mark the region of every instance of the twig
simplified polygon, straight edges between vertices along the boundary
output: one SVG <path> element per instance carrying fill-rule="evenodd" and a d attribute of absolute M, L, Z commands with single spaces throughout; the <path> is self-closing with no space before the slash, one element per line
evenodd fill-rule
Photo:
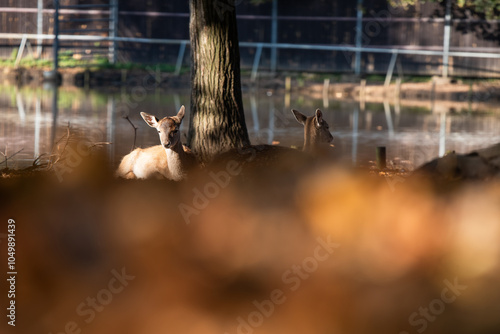
<path fill-rule="evenodd" d="M 110 142 L 94 142 L 96 143 L 93 143 L 88 147 L 91 148 L 98 146 L 109 145 L 113 144 Z"/>
<path fill-rule="evenodd" d="M 65 144 L 63 148 L 62 153 L 64 153 L 69 142 L 70 136 L 70 122 L 68 122 L 67 131 L 67 136 Z"/>
<path fill-rule="evenodd" d="M 135 149 L 136 145 L 136 139 L 137 129 L 138 129 L 132 122 L 129 118 L 128 114 L 127 116 L 124 116 L 124 117 L 130 124 L 133 127 L 134 131 L 134 137 L 133 146 L 131 150 L 132 152 Z"/>
<path fill-rule="evenodd" d="M 42 164 L 40 164 L 40 161 L 42 157 L 47 155 L 47 153 L 44 153 L 40 154 L 33 162 L 33 166 L 31 167 L 35 168 L 42 167 L 45 166 L 43 165 L 48 166 L 48 163 Z"/>
<path fill-rule="evenodd" d="M 69 142 L 71 133 L 70 132 L 70 124 L 68 121 L 67 131 L 66 135 L 61 136 L 55 143 L 52 148 L 52 150 L 48 158 L 47 169 L 48 169 L 52 168 L 55 164 L 62 160 L 63 154 Z M 57 150 L 58 144 L 64 139 L 66 139 L 66 141 L 63 148 L 61 152 L 56 152 Z"/>
<path fill-rule="evenodd" d="M 60 161 L 67 146 L 69 142 L 70 136 L 70 124 L 68 121 L 67 131 L 66 136 L 63 136 L 56 142 L 52 150 L 50 157 L 51 158 L 55 156 L 56 158 L 56 160 L 50 164 L 53 165 L 59 162 Z M 54 150 L 57 144 L 65 138 L 66 137 L 66 141 L 63 148 L 61 152 L 57 154 L 54 154 Z"/>
<path fill-rule="evenodd" d="M 23 148 L 13 154 L 9 156 L 6 155 L 6 151 L 5 153 L 1 152 L 0 153 L 5 159 L 2 163 L 1 161 L 2 164 L 5 163 L 5 168 L 9 168 L 8 167 L 7 161 L 25 149 Z"/>

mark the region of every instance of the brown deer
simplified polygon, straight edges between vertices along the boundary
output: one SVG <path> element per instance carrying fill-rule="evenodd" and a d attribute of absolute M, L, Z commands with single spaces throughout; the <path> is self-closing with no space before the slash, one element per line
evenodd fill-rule
<path fill-rule="evenodd" d="M 316 109 L 315 115 L 308 117 L 296 110 L 291 110 L 297 120 L 300 124 L 304 125 L 304 140 L 303 151 L 311 153 L 317 153 L 321 151 L 325 146 L 329 146 L 329 144 L 333 141 L 333 137 L 330 132 L 328 123 L 323 119 L 322 111 L 320 109 Z"/>
<path fill-rule="evenodd" d="M 188 171 L 197 165 L 197 161 L 193 153 L 185 146 L 181 143 L 179 128 L 185 114 L 185 107 L 182 106 L 176 116 L 166 117 L 160 120 L 154 116 L 141 111 L 141 116 L 150 127 L 155 128 L 158 132 L 161 144 L 144 149 L 138 148 L 133 151 L 124 157 L 121 162 L 116 173 L 116 176 L 128 179 L 133 179 L 164 178 L 177 181 L 183 180 L 186 176 Z"/>
<path fill-rule="evenodd" d="M 219 170 L 225 166 L 230 169 L 247 174 L 255 171 L 257 175 L 271 174 L 275 171 L 292 172 L 292 173 L 312 167 L 317 163 L 315 157 L 322 157 L 329 154 L 325 149 L 330 149 L 330 144 L 333 138 L 329 130 L 329 125 L 323 118 L 321 110 L 317 109 L 314 115 L 308 117 L 295 110 L 291 110 L 298 122 L 304 125 L 304 145 L 302 151 L 282 146 L 268 145 L 252 145 L 236 149 L 232 149 L 217 156 L 209 165 L 209 169 L 214 170 Z"/>

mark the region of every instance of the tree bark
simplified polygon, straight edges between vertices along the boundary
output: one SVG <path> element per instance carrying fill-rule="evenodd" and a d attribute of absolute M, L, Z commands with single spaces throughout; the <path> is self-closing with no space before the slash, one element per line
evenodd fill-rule
<path fill-rule="evenodd" d="M 239 148 L 250 144 L 245 120 L 241 93 L 240 72 L 240 59 L 237 28 L 234 0 L 190 0 L 190 31 L 191 53 L 191 113 L 188 140 L 188 144 L 194 152 L 203 161 L 210 161 L 214 155 L 232 148 Z"/>

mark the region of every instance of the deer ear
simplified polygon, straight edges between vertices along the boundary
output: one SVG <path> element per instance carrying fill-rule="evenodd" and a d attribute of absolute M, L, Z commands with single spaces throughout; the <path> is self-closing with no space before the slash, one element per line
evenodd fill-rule
<path fill-rule="evenodd" d="M 179 110 L 176 116 L 179 120 L 179 123 L 182 122 L 183 117 L 184 119 L 185 113 L 185 109 L 184 105 L 182 105 Z"/>
<path fill-rule="evenodd" d="M 298 111 L 292 109 L 292 113 L 293 113 L 297 121 L 301 124 L 305 125 L 307 117 Z"/>
<path fill-rule="evenodd" d="M 144 112 L 140 112 L 141 116 L 147 124 L 151 127 L 156 128 L 158 125 L 158 120 L 155 116 L 148 114 Z"/>
<path fill-rule="evenodd" d="M 320 109 L 317 109 L 315 115 L 316 126 L 319 127 L 322 125 L 323 121 L 323 117 L 322 113 Z"/>

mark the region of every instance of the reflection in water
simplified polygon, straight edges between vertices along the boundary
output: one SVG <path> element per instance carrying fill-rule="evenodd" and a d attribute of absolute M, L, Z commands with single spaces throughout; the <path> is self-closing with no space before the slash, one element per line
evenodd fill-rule
<path fill-rule="evenodd" d="M 357 157 L 358 137 L 358 124 L 359 112 L 359 108 L 357 105 L 354 109 L 353 116 L 353 122 L 352 129 L 353 127 L 352 134 L 352 161 L 353 165 L 356 165 L 357 161 Z"/>
<path fill-rule="evenodd" d="M 106 121 L 107 125 L 107 132 L 106 141 L 110 143 L 114 143 L 115 125 L 116 104 L 113 96 L 108 97 L 107 110 L 107 117 Z M 108 152 L 108 156 L 112 164 L 114 164 L 115 150 L 115 145 L 107 145 Z"/>
<path fill-rule="evenodd" d="M 58 114 L 58 96 L 59 88 L 56 83 L 52 82 L 48 83 L 51 91 L 52 91 L 52 120 L 53 120 L 52 124 L 51 141 L 50 143 L 51 151 L 54 146 L 56 141 L 56 135 L 58 123 L 57 124 Z"/>
<path fill-rule="evenodd" d="M 278 142 L 282 145 L 301 147 L 303 142 L 303 128 L 294 119 L 289 109 L 294 108 L 308 115 L 312 114 L 316 108 L 329 105 L 324 111 L 324 117 L 331 126 L 335 147 L 345 159 L 355 165 L 365 165 L 370 160 L 374 160 L 376 146 L 386 146 L 389 160 L 399 159 L 406 162 L 409 167 L 421 164 L 437 156 L 441 156 L 449 151 L 466 152 L 500 142 L 500 115 L 483 112 L 448 113 L 391 105 L 387 102 L 380 104 L 370 103 L 342 102 L 334 100 L 312 99 L 292 93 L 288 96 L 269 92 L 248 92 L 243 96 L 248 130 L 253 144 Z M 41 154 L 50 152 L 53 144 L 65 133 L 68 123 L 74 128 L 79 128 L 92 135 L 95 141 L 112 142 L 106 147 L 111 163 L 115 164 L 121 157 L 129 152 L 134 140 L 134 129 L 123 117 L 128 115 L 137 128 L 137 146 L 144 147 L 158 144 L 157 134 L 150 130 L 140 117 L 139 112 L 145 111 L 161 117 L 175 114 L 182 104 L 189 108 L 189 91 L 163 94 L 121 90 L 114 92 L 86 91 L 74 88 L 42 88 L 2 86 L 0 90 L 0 150 L 8 156 L 22 149 L 10 162 L 10 167 L 19 167 L 29 165 Z M 187 124 L 180 129 L 186 134 Z"/>

